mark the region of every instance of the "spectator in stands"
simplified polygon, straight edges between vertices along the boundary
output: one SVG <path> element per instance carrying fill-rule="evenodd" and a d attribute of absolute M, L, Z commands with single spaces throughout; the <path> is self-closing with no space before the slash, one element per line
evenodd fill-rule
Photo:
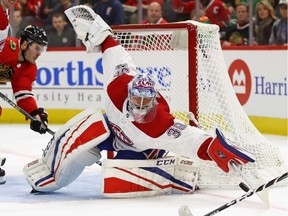
<path fill-rule="evenodd" d="M 127 0 L 125 3 L 125 5 L 128 5 L 138 7 L 138 0 Z M 142 3 L 142 8 L 144 9 L 148 9 L 149 4 L 154 0 L 143 0 Z M 163 4 L 163 0 L 161 0 L 157 1 L 161 4 Z"/>
<path fill-rule="evenodd" d="M 271 35 L 269 40 L 269 44 L 274 45 L 288 45 L 288 41 L 287 36 L 288 32 L 287 31 L 287 26 L 288 14 L 287 10 L 288 0 L 280 0 L 279 5 L 279 10 L 281 17 L 281 18 L 274 22 L 272 29 Z"/>
<path fill-rule="evenodd" d="M 93 10 L 109 25 L 119 25 L 124 24 L 125 19 L 125 15 L 124 10 L 122 3 L 118 0 L 100 0 L 92 6 Z"/>
<path fill-rule="evenodd" d="M 74 31 L 72 27 L 70 27 L 65 20 L 65 16 L 63 13 L 57 12 L 52 15 L 52 26 L 46 31 L 49 39 L 49 42 L 48 47 L 75 47 L 76 45 L 76 36 Z"/>
<path fill-rule="evenodd" d="M 123 5 L 124 7 L 125 12 L 128 18 L 129 23 L 132 24 L 142 23 L 142 20 L 138 20 L 138 0 L 126 0 Z M 156 0 L 147 0 L 142 0 L 142 18 L 145 18 L 147 15 L 147 11 L 148 7 L 151 2 L 156 1 Z M 163 4 L 163 0 L 157 0 L 158 1 L 161 5 Z"/>
<path fill-rule="evenodd" d="M 63 14 L 64 14 L 64 11 L 69 8 L 76 5 L 75 3 L 70 0 L 60 0 L 53 8 L 49 15 L 47 19 L 47 24 L 52 24 L 52 17 L 54 13 L 59 12 Z M 66 17 L 65 15 L 65 19 L 67 23 L 68 24 L 72 27 L 70 23 Z"/>
<path fill-rule="evenodd" d="M 158 2 L 151 2 L 148 7 L 147 12 L 147 19 L 143 20 L 143 24 L 164 24 L 168 23 L 162 16 L 162 5 Z"/>
<path fill-rule="evenodd" d="M 22 9 L 22 16 L 33 16 L 40 17 L 41 15 L 42 10 L 43 6 L 43 0 L 19 0 L 16 4 L 15 2 L 15 7 Z"/>
<path fill-rule="evenodd" d="M 13 33 L 15 37 L 20 38 L 21 32 L 28 24 L 25 20 L 23 20 L 22 14 L 22 10 L 21 10 L 18 8 L 14 8 L 13 25 Z"/>
<path fill-rule="evenodd" d="M 197 20 L 196 15 L 196 9 L 192 10 L 191 15 L 190 13 L 191 20 Z M 199 18 L 203 16 L 206 16 L 205 10 L 204 9 L 200 9 L 199 14 Z M 210 21 L 209 22 L 210 24 Z"/>
<path fill-rule="evenodd" d="M 271 33 L 271 31 L 273 24 L 277 19 L 276 15 L 275 17 L 275 12 L 271 4 L 266 0 L 261 0 L 261 1 L 257 3 L 255 10 L 256 10 L 255 32 L 255 39 L 257 44 L 260 45 L 267 45 L 269 44 L 269 40 Z"/>
<path fill-rule="evenodd" d="M 43 18 L 45 21 L 45 23 L 49 23 L 45 20 L 49 17 L 51 18 L 52 17 L 53 9 L 57 4 L 58 4 L 59 0 L 44 0 L 43 5 Z"/>
<path fill-rule="evenodd" d="M 178 13 L 174 11 L 173 7 L 172 6 L 172 0 L 164 0 L 162 6 L 162 11 L 163 17 L 168 23 L 171 22 L 176 22 L 185 20 L 189 20 L 190 18 L 189 14 Z"/>
<path fill-rule="evenodd" d="M 262 0 L 252 0 L 253 4 L 252 2 L 253 7 L 252 5 L 253 11 L 253 17 L 256 17 L 256 13 L 257 14 L 255 9 L 258 2 Z M 278 4 L 279 0 L 267 0 L 272 6 L 273 7 L 274 7 Z M 249 1 L 251 0 L 235 0 L 236 4 L 238 4 L 240 2 L 244 2 L 248 4 L 249 4 Z"/>
<path fill-rule="evenodd" d="M 236 9 L 236 15 L 237 19 L 236 23 L 233 24 L 226 30 L 224 36 L 223 34 L 221 39 L 222 43 L 222 46 L 241 45 L 249 45 L 249 7 L 247 3 L 241 2 L 237 4 Z"/>
<path fill-rule="evenodd" d="M 239 1 L 235 0 L 237 1 L 233 0 L 223 0 L 223 1 L 230 12 L 230 16 L 231 18 L 235 18 L 236 19 L 235 13 L 236 3 L 237 2 Z"/>
<path fill-rule="evenodd" d="M 227 23 L 229 23 L 230 19 L 230 12 L 229 10 L 223 1 L 219 0 L 200 0 L 201 5 L 201 9 L 204 9 L 207 17 L 209 18 L 211 24 L 216 24 L 219 26 L 221 31 L 225 30 L 227 27 Z M 172 5 L 175 11 L 179 13 L 189 14 L 189 16 L 196 6 L 196 1 L 182 2 L 182 0 L 172 0 Z"/>
<path fill-rule="evenodd" d="M 22 16 L 24 21 L 32 25 L 40 26 L 44 26 L 43 15 L 43 1 L 45 0 L 19 0 L 16 4 L 15 2 L 15 7 L 16 7 L 22 10 Z"/>
<path fill-rule="evenodd" d="M 225 30 L 227 27 L 228 22 L 229 24 L 230 18 L 230 11 L 222 0 L 200 0 L 200 1 L 204 8 L 206 16 L 209 18 L 211 24 L 215 24 L 219 26 L 221 31 Z"/>
<path fill-rule="evenodd" d="M 97 1 L 91 0 L 80 0 L 79 4 L 81 5 L 85 5 L 90 7 L 91 9 L 93 6 L 93 4 Z"/>

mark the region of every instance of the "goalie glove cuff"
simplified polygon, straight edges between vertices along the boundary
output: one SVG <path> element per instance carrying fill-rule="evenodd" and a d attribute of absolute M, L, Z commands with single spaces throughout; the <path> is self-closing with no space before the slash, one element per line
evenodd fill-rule
<path fill-rule="evenodd" d="M 208 154 L 207 150 L 210 144 L 213 139 L 211 136 L 210 138 L 206 139 L 200 147 L 197 152 L 198 157 L 202 159 L 203 160 L 210 160 L 211 162 L 211 159 Z"/>

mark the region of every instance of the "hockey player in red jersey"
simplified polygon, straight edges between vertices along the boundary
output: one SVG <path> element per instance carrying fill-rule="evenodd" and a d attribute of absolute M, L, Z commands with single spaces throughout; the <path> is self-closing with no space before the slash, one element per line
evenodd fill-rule
<path fill-rule="evenodd" d="M 1 19 L 0 26 L 0 53 L 4 45 L 5 39 L 7 38 L 10 26 L 9 23 L 9 10 L 12 5 L 17 1 L 15 0 L 0 0 L 0 21 Z"/>
<path fill-rule="evenodd" d="M 202 0 L 200 1 L 201 5 L 201 8 L 205 10 L 205 14 L 209 19 L 211 24 L 215 24 L 219 26 L 220 30 L 224 30 L 227 26 L 227 25 L 230 20 L 230 16 L 231 16 L 230 12 L 228 8 L 222 0 Z M 190 14 L 195 8 L 196 7 L 196 3 L 197 2 L 193 1 L 172 0 L 172 6 L 174 10 L 178 13 Z"/>
<path fill-rule="evenodd" d="M 12 5 L 17 1 L 15 0 L 0 0 L 0 52 L 1 52 L 4 45 L 6 39 L 8 35 L 10 26 L 9 23 L 9 10 Z M 7 159 L 0 156 L 0 184 L 4 184 L 6 181 L 4 177 L 5 175 L 5 171 L 2 169 L 1 168 L 4 164 L 6 160 Z M 0 117 L 2 113 L 2 108 L 0 104 Z M 0 81 L 1 83 L 1 79 L 0 77 Z"/>
<path fill-rule="evenodd" d="M 104 118 L 100 110 L 89 109 L 73 118 L 57 131 L 45 149 L 42 157 L 26 165 L 24 171 L 29 184 L 37 191 L 42 192 L 55 191 L 69 184 L 79 176 L 85 167 L 93 164 L 100 160 L 100 150 L 113 150 L 118 152 L 117 157 L 121 159 L 131 159 L 144 158 L 145 151 L 153 149 L 162 149 L 196 161 L 205 160 L 212 160 L 225 172 L 229 172 L 231 161 L 239 165 L 255 161 L 253 156 L 242 149 L 233 147 L 217 128 L 214 138 L 202 130 L 186 124 L 174 118 L 164 97 L 156 89 L 152 75 L 138 73 L 130 55 L 112 36 L 112 30 L 92 9 L 86 6 L 75 6 L 65 11 L 65 12 L 79 38 L 84 44 L 88 52 L 102 51 L 102 62 L 104 73 L 104 89 L 106 93 L 104 108 L 108 118 Z M 118 178 L 111 176 L 113 188 L 117 188 L 117 183 L 112 180 Z M 116 165 L 120 169 L 121 160 L 117 160 Z M 120 191 L 112 189 L 116 194 Z M 102 169 L 106 168 L 104 163 Z"/>
<path fill-rule="evenodd" d="M 38 107 L 36 100 L 32 92 L 32 83 L 36 80 L 37 70 L 36 61 L 39 56 L 46 50 L 48 41 L 46 34 L 44 30 L 35 26 L 29 25 L 21 32 L 20 39 L 8 37 L 5 41 L 2 51 L 0 54 L 0 65 L 1 69 L 0 74 L 0 82 L 11 82 L 13 93 L 18 106 L 35 118 L 38 121 L 30 121 L 30 128 L 35 131 L 44 134 L 47 129 L 48 117 L 45 109 Z M 4 163 L 0 160 L 0 165 Z M 2 177 L 6 174 L 2 172 Z"/>
<path fill-rule="evenodd" d="M 31 129 L 42 134 L 46 132 L 47 126 L 47 114 L 43 108 L 39 108 L 32 92 L 32 83 L 36 80 L 37 72 L 36 59 L 47 49 L 48 40 L 45 31 L 41 28 L 35 26 L 29 25 L 21 32 L 20 40 L 16 38 L 12 38 L 8 37 L 3 48 L 2 52 L 0 52 L 1 66 L 2 68 L 6 68 L 6 71 L 2 71 L 0 75 L 0 81 L 9 82 L 10 80 L 12 87 L 14 96 L 18 106 L 35 118 L 40 121 L 31 121 L 30 125 Z"/>

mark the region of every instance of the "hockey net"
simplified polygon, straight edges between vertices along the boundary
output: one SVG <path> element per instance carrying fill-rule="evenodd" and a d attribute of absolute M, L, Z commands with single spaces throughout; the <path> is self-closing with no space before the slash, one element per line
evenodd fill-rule
<path fill-rule="evenodd" d="M 288 170 L 282 158 L 279 149 L 264 137 L 253 125 L 239 103 L 230 80 L 224 60 L 219 39 L 218 26 L 191 21 L 182 23 L 173 23 L 161 25 L 137 25 L 117 26 L 113 28 L 114 36 L 130 53 L 139 71 L 147 72 L 153 75 L 157 81 L 157 86 L 162 95 L 164 95 L 170 106 L 173 115 L 188 124 L 193 124 L 187 117 L 187 113 L 192 112 L 195 116 L 203 130 L 215 137 L 215 128 L 218 127 L 229 140 L 233 141 L 234 145 L 239 146 L 254 154 L 257 162 L 244 165 L 243 171 L 255 186 L 262 184 L 282 174 Z M 232 188 L 237 186 L 243 179 L 236 172 L 225 173 L 216 166 L 214 162 L 205 161 L 199 164 L 200 170 L 198 184 L 199 188 Z"/>

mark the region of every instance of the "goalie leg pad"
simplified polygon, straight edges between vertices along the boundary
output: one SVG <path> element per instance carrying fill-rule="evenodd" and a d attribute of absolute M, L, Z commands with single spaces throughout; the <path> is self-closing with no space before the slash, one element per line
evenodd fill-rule
<path fill-rule="evenodd" d="M 111 160 L 107 159 L 102 162 L 102 191 L 104 196 L 109 197 L 125 198 L 132 197 L 145 197 L 175 193 L 191 193 L 195 190 L 197 182 L 199 169 L 198 163 L 195 163 L 188 159 L 184 158 L 169 157 L 165 158 L 150 160 L 121 160 L 115 159 Z"/>
<path fill-rule="evenodd" d="M 41 158 L 34 161 L 26 165 L 23 170 L 27 180 L 30 185 L 36 190 L 40 192 L 52 192 L 60 189 L 70 184 L 81 174 L 85 167 L 91 165 L 100 160 L 101 157 L 99 149 L 97 153 L 97 148 L 93 148 L 93 152 L 91 151 L 85 153 L 80 156 L 77 160 L 73 160 L 73 158 L 69 157 L 64 161 L 62 163 L 60 170 L 57 170 L 58 174 L 56 175 L 48 164 Z"/>
<path fill-rule="evenodd" d="M 89 166 L 100 160 L 101 156 L 99 148 L 93 148 L 108 138 L 110 134 L 109 129 L 100 110 L 87 116 L 85 114 L 90 113 L 88 112 L 79 114 L 82 120 L 77 116 L 72 119 L 66 124 L 56 132 L 53 138 L 51 139 L 43 153 L 42 158 L 26 165 L 24 168 L 24 173 L 28 181 L 34 189 L 41 192 L 54 191 L 59 189 L 73 182 L 82 172 L 85 166 Z M 73 122 L 77 124 L 73 125 L 72 126 Z M 67 130 L 63 130 L 64 127 Z"/>

